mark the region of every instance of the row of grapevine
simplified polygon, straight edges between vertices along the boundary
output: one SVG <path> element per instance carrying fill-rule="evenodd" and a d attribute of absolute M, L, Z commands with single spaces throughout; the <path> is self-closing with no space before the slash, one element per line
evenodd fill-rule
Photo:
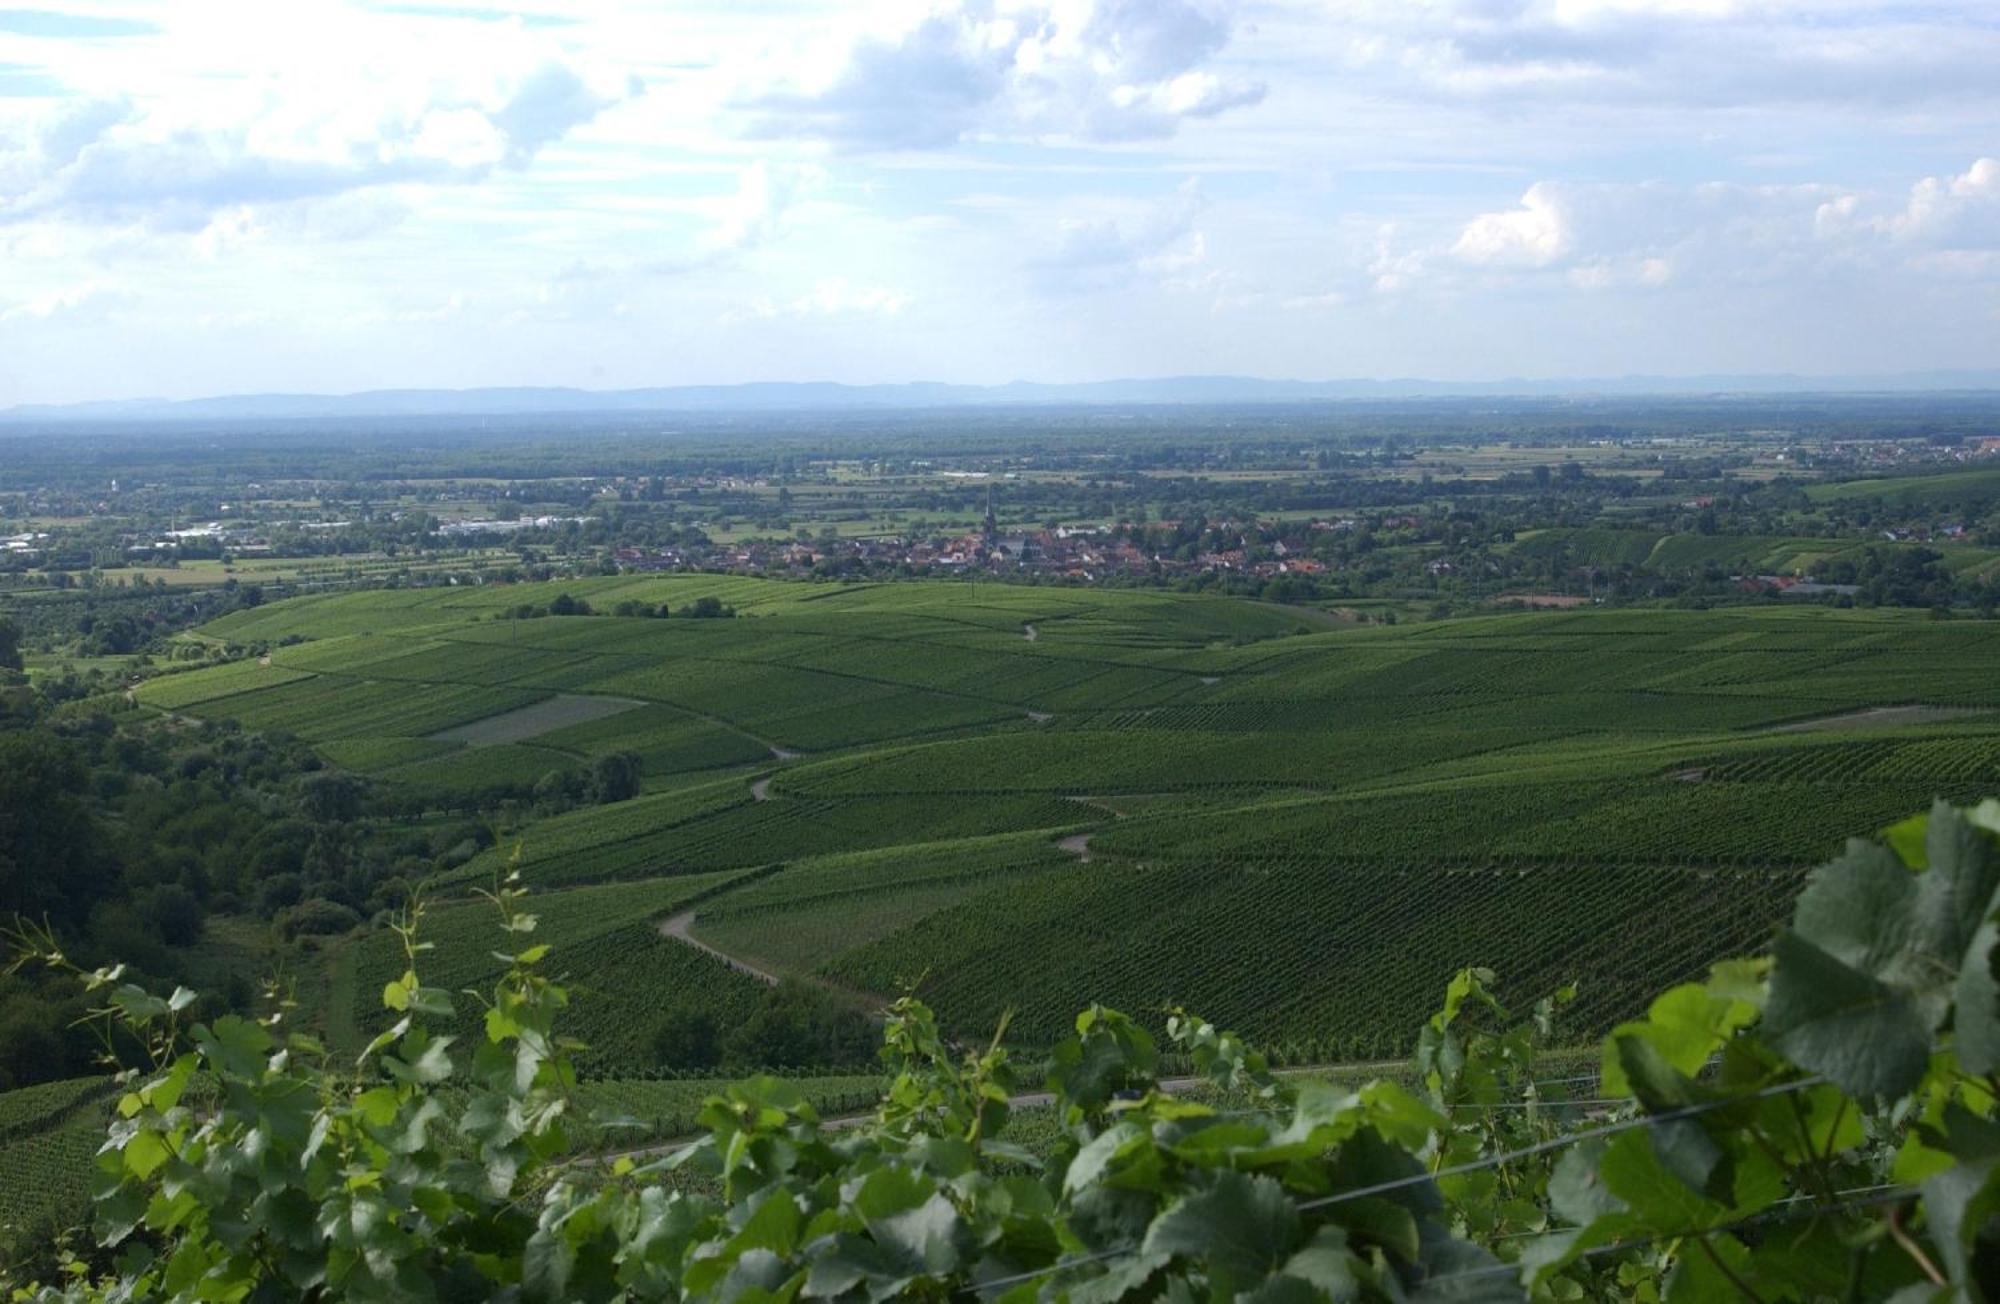
<path fill-rule="evenodd" d="M 248 691 L 273 687 L 310 677 L 303 671 L 252 660 L 241 660 L 220 665 L 154 677 L 143 682 L 133 694 L 142 704 L 164 710 L 176 711 Z"/>
<path fill-rule="evenodd" d="M 1058 1036 L 1081 989 L 1136 1013 L 1189 1002 L 1261 1037 L 1360 1037 L 1417 1024 L 1440 984 L 1467 961 L 1502 965 L 1518 995 L 1543 991 L 1574 979 L 1584 985 L 1573 1015 L 1579 1034 L 1623 1016 L 1660 974 L 1685 975 L 1712 959 L 1717 942 L 1733 950 L 1760 946 L 1802 881 L 1798 874 L 1749 872 L 1711 875 L 1682 870 L 1590 864 L 1532 869 L 1262 872 L 1176 864 L 1147 870 L 1095 864 L 1009 882 L 833 961 L 827 972 L 842 981 L 880 991 L 926 974 L 921 993 L 967 1036 L 990 1030 L 1004 1010 L 1015 1010 L 1014 1029 L 1027 1042 Z"/>

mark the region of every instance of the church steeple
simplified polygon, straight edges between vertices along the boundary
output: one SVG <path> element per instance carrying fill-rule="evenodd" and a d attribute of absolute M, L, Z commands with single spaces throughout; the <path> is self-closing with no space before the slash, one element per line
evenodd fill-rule
<path fill-rule="evenodd" d="M 997 536 L 997 525 L 994 502 L 994 491 L 993 486 L 989 481 L 986 507 L 983 525 L 983 534 L 989 541 Z"/>

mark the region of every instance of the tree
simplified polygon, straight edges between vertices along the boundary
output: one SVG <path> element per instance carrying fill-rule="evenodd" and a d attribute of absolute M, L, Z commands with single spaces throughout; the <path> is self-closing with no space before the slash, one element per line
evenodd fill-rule
<path fill-rule="evenodd" d="M 727 1034 L 722 1045 L 722 1063 L 742 1066 L 777 1065 L 794 1067 L 863 1064 L 873 1057 L 875 1033 L 864 1014 L 819 987 L 788 979 L 770 989 L 756 1011 Z"/>
<path fill-rule="evenodd" d="M 24 664 L 20 648 L 20 634 L 18 628 L 7 619 L 0 619 L 0 669 L 18 671 L 22 669 Z"/>
<path fill-rule="evenodd" d="M 713 1012 L 698 1008 L 676 1008 L 668 1011 L 655 1028 L 652 1047 L 658 1063 L 663 1067 L 679 1070 L 712 1069 L 721 1062 L 722 1025 Z"/>
<path fill-rule="evenodd" d="M 307 818 L 318 824 L 331 825 L 351 823 L 359 817 L 361 809 L 362 789 L 360 782 L 348 775 L 339 773 L 321 773 L 307 776 L 300 784 L 301 809 Z"/>
<path fill-rule="evenodd" d="M 88 800 L 90 774 L 77 747 L 38 729 L 0 732 L 0 922 L 16 914 L 38 919 L 45 914 L 62 922 L 80 923 L 115 879 L 116 869 L 104 847 Z"/>
<path fill-rule="evenodd" d="M 188 946 L 199 940 L 204 928 L 205 914 L 201 901 L 184 886 L 175 883 L 160 885 L 149 890 L 138 899 L 141 916 L 150 923 L 162 941 L 174 946 Z"/>
<path fill-rule="evenodd" d="M 642 787 L 642 762 L 640 756 L 628 751 L 620 751 L 599 757 L 593 764 L 590 786 L 591 796 L 596 803 L 605 804 L 622 801 L 639 795 Z"/>

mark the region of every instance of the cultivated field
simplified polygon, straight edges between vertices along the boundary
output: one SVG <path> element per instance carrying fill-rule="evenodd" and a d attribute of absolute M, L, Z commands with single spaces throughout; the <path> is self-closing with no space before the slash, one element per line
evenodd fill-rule
<path fill-rule="evenodd" d="M 1936 796 L 1971 799 L 2000 785 L 2000 625 L 1828 608 L 1568 612 L 1331 629 L 1284 608 L 1215 597 L 946 583 L 845 586 L 682 575 L 311 597 L 232 614 L 202 633 L 240 643 L 298 639 L 255 661 L 157 678 L 137 690 L 143 705 L 307 737 L 331 761 L 443 807 L 464 807 L 615 750 L 642 756 L 648 793 L 626 802 L 520 821 L 499 846 L 432 884 L 447 900 L 491 883 L 516 854 L 562 963 L 583 990 L 579 1019 L 594 1073 L 649 1072 L 659 1012 L 696 1005 L 738 1019 L 760 984 L 658 929 L 661 919 L 693 910 L 692 936 L 730 956 L 867 1001 L 915 982 L 957 1031 L 984 1033 L 1009 1009 L 1021 1041 L 1048 1041 L 1082 1001 L 1153 1014 L 1182 1003 L 1308 1060 L 1397 1054 L 1460 965 L 1491 965 L 1516 998 L 1579 980 L 1571 1032 L 1599 1031 L 1663 984 L 1765 941 L 1813 862 Z M 335 947 L 326 978 L 328 1025 L 349 1044 L 399 958 L 379 933 Z M 676 607 L 712 595 L 738 609 L 738 619 L 507 618 L 562 591 L 606 612 L 625 599 Z M 1561 540 L 1613 558 L 1687 547 L 1690 536 Z M 489 926 L 484 906 L 447 903 L 432 918 L 444 933 Z M 474 988 L 490 974 L 466 971 L 433 980 Z M 608 700 L 625 708 L 590 718 L 574 704 Z M 477 958 L 486 948 L 450 942 L 441 954 Z M 1748 541 L 1772 556 L 1800 541 Z"/>

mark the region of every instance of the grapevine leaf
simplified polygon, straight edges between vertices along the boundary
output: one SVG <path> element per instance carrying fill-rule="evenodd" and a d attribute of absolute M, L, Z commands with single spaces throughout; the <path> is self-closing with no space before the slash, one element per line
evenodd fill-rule
<path fill-rule="evenodd" d="M 1208 1190 L 1181 1198 L 1158 1216 L 1148 1230 L 1143 1249 L 1148 1253 L 1191 1257 L 1204 1265 L 1218 1293 L 1226 1296 L 1251 1289 L 1279 1270 L 1291 1256 L 1300 1239 L 1299 1214 L 1282 1185 L 1270 1178 L 1225 1170 Z"/>
<path fill-rule="evenodd" d="M 135 1131 L 123 1148 L 123 1159 L 126 1170 L 141 1181 L 149 1177 L 172 1155 L 170 1149 L 157 1133 L 149 1130 Z"/>
<path fill-rule="evenodd" d="M 1794 932 L 1781 933 L 1774 950 L 1777 966 L 1766 1016 L 1766 1031 L 1773 1045 L 1796 1062 L 1827 1077 L 1853 1096 L 1899 1097 L 1917 1085 L 1927 1065 L 1931 1019 L 1920 1011 L 1915 997 L 1850 966 Z"/>
<path fill-rule="evenodd" d="M 1608 1142 L 1598 1159 L 1598 1176 L 1606 1190 L 1654 1228 L 1675 1231 L 1713 1225 L 1725 1219 L 1729 1211 L 1690 1187 L 1663 1163 L 1646 1128 L 1622 1132 Z"/>
<path fill-rule="evenodd" d="M 779 1256 L 767 1250 L 754 1249 L 729 1262 L 727 1272 L 716 1273 L 712 1267 L 705 1275 L 689 1274 L 690 1291 L 719 1300 L 737 1301 L 746 1304 L 750 1301 L 779 1301 L 794 1298 L 806 1280 L 806 1274 L 792 1272 Z M 710 1260 L 697 1265 L 706 1268 L 716 1261 Z"/>
<path fill-rule="evenodd" d="M 1928 859 L 1926 853 L 1926 838 L 1930 816 L 1926 813 L 1918 813 L 1898 822 L 1881 831 L 1883 839 L 1905 864 L 1914 869 L 1928 869 Z"/>
<path fill-rule="evenodd" d="M 958 1241 L 962 1226 L 952 1202 L 921 1176 L 900 1168 L 884 1168 L 870 1175 L 861 1185 L 852 1203 L 876 1242 L 891 1248 L 908 1262 L 911 1276 L 951 1271 L 958 1259 Z"/>
<path fill-rule="evenodd" d="M 1967 849 L 1963 821 L 1942 806 L 1929 818 L 1927 846 L 1932 868 L 1914 875 L 1887 848 L 1855 841 L 1841 858 L 1816 871 L 1796 907 L 1793 926 L 1778 939 L 1764 1028 L 1774 1047 L 1801 1065 L 1824 1074 L 1852 1095 L 1896 1097 L 1915 1087 L 1927 1064 L 1930 1036 L 1946 1014 L 1952 983 L 1977 916 L 1954 918 L 1963 901 L 1976 896 L 1981 907 L 1990 896 L 1994 867 L 1983 848 Z"/>
<path fill-rule="evenodd" d="M 1712 986 L 1687 984 L 1669 989 L 1653 1001 L 1644 1020 L 1618 1025 L 1606 1043 L 1602 1066 L 1604 1090 L 1611 1095 L 1632 1094 L 1636 1087 L 1630 1076 L 1631 1057 L 1640 1052 L 1628 1043 L 1640 1042 L 1652 1052 L 1646 1061 L 1666 1066 L 1682 1077 L 1694 1076 L 1725 1041 L 1757 1018 L 1756 1006 L 1735 996 L 1726 985 L 1720 993 Z M 1655 1080 L 1655 1090 L 1665 1091 L 1666 1074 Z"/>
<path fill-rule="evenodd" d="M 1126 1120 L 1106 1129 L 1082 1148 L 1071 1162 L 1064 1177 L 1064 1191 L 1074 1192 L 1099 1182 L 1113 1163 L 1151 1145 L 1150 1136 L 1136 1124 Z"/>
<path fill-rule="evenodd" d="M 1286 1278 L 1304 1280 L 1333 1299 L 1353 1298 L 1359 1294 L 1360 1286 L 1356 1269 L 1360 1262 L 1349 1245 L 1344 1230 L 1327 1224 L 1318 1228 L 1310 1241 L 1286 1262 L 1283 1271 Z"/>
<path fill-rule="evenodd" d="M 1739 1240 L 1726 1234 L 1711 1234 L 1689 1239 L 1679 1256 L 1675 1270 L 1669 1280 L 1665 1297 L 1667 1304 L 1704 1304 L 1708 1301 L 1738 1299 L 1744 1295 L 1734 1282 L 1753 1275 L 1749 1252 Z"/>
<path fill-rule="evenodd" d="M 1954 995 L 1954 1023 L 1957 1053 L 1964 1068 L 1974 1074 L 1988 1074 L 2000 1069 L 2000 976 L 1996 976 L 1995 963 L 2000 960 L 2000 921 L 1990 914 L 1978 927 L 1967 950 Z"/>
<path fill-rule="evenodd" d="M 1288 1275 L 1277 1275 L 1269 1278 L 1256 1288 L 1236 1295 L 1236 1304 L 1320 1304 L 1326 1297 L 1310 1283 L 1300 1278 Z"/>
<path fill-rule="evenodd" d="M 1996 888 L 2000 883 L 2000 858 L 1990 837 L 1941 800 L 1930 815 L 1926 843 L 1929 869 L 1917 877 L 1918 897 L 1915 907 L 1913 942 L 1927 955 L 1943 958 L 1956 968 L 1980 924 L 1991 909 Z"/>
<path fill-rule="evenodd" d="M 1608 1189 L 1598 1171 L 1608 1141 L 1601 1137 L 1570 1146 L 1555 1166 L 1548 1183 L 1550 1206 L 1559 1217 L 1570 1223 L 1586 1225 L 1603 1216 L 1625 1212 L 1627 1205 Z"/>
<path fill-rule="evenodd" d="M 2000 1123 L 1975 1116 L 1954 1104 L 1946 1109 L 1943 1148 L 1958 1161 L 1955 1165 L 1924 1180 L 1922 1187 L 1926 1216 L 1952 1281 L 1962 1286 L 1970 1284 L 1974 1271 L 1971 1254 L 1974 1240 L 1989 1218 L 2000 1210 Z"/>
<path fill-rule="evenodd" d="M 1853 839 L 1842 856 L 1815 871 L 1797 903 L 1792 930 L 1841 963 L 1860 972 L 1881 976 L 1890 973 L 1911 945 L 1911 917 L 1918 890 L 1918 880 L 1893 853 L 1878 845 Z M 1784 975 L 1781 962 L 1774 973 L 1774 988 Z"/>
<path fill-rule="evenodd" d="M 1412 1304 L 1514 1304 L 1524 1298 L 1514 1273 L 1507 1270 L 1494 1255 L 1479 1245 L 1453 1236 L 1439 1228 L 1427 1227 L 1421 1250 L 1422 1277 L 1407 1297 Z"/>
<path fill-rule="evenodd" d="M 754 1210 L 725 1248 L 725 1253 L 738 1255 L 753 1249 L 768 1250 L 779 1256 L 789 1256 L 796 1247 L 800 1222 L 798 1208 L 790 1193 L 782 1190 L 773 1190 L 758 1202 Z"/>

